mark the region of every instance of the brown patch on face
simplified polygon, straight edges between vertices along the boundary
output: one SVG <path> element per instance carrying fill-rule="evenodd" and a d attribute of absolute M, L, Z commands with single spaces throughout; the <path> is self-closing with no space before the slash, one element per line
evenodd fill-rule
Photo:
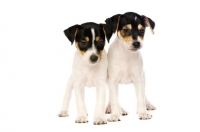
<path fill-rule="evenodd" d="M 103 51 L 102 49 L 99 53 L 100 60 L 102 57 Z"/>
<path fill-rule="evenodd" d="M 140 23 L 138 26 L 138 30 L 142 29 L 143 27 Z"/>
<path fill-rule="evenodd" d="M 132 25 L 131 24 L 127 24 L 126 26 L 130 31 L 132 29 Z"/>
<path fill-rule="evenodd" d="M 144 36 L 139 36 L 141 39 L 142 41 L 144 38 Z"/>
<path fill-rule="evenodd" d="M 78 42 L 76 42 L 75 45 L 79 52 L 82 56 L 86 53 L 85 52 L 80 50 L 78 46 Z"/>
<path fill-rule="evenodd" d="M 120 30 L 119 32 L 123 39 L 126 43 L 132 43 L 133 41 L 133 39 L 131 35 L 128 36 L 124 34 L 123 30 Z"/>
<path fill-rule="evenodd" d="M 78 42 L 75 42 L 75 45 L 77 49 L 79 49 L 78 46 Z"/>
<path fill-rule="evenodd" d="M 123 40 L 127 43 L 132 43 L 134 41 L 131 35 L 126 35 L 123 30 L 126 29 L 127 29 L 131 30 L 132 28 L 131 24 L 128 24 L 126 25 L 122 28 L 123 29 L 119 31 L 120 35 L 121 35 Z"/>
<path fill-rule="evenodd" d="M 89 41 L 89 37 L 86 36 L 85 39 L 88 43 Z"/>
<path fill-rule="evenodd" d="M 95 40 L 98 41 L 100 40 L 100 37 L 98 36 L 96 36 Z"/>

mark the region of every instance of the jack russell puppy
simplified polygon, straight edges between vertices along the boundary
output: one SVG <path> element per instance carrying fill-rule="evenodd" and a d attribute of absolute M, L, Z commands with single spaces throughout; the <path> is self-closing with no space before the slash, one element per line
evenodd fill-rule
<path fill-rule="evenodd" d="M 145 16 L 132 12 L 128 12 L 124 14 L 118 14 L 111 17 L 105 20 L 106 24 L 112 26 L 113 32 L 117 32 L 116 38 L 109 48 L 108 53 L 108 76 L 109 98 L 109 103 L 106 109 L 106 113 L 112 113 L 108 121 L 120 121 L 120 115 L 127 115 L 127 112 L 120 107 L 118 100 L 118 84 L 134 84 L 136 94 L 137 102 L 137 112 L 139 119 L 143 120 L 147 119 L 151 119 L 152 117 L 147 110 L 154 110 L 156 109 L 147 99 L 145 95 L 145 77 L 143 67 L 143 63 L 142 56 L 140 50 L 143 46 L 143 41 L 146 27 L 150 27 L 152 33 L 154 34 L 153 30 L 155 26 L 155 22 L 149 18 Z"/>
<path fill-rule="evenodd" d="M 87 112 L 84 100 L 84 86 L 91 87 L 96 87 L 96 94 L 97 98 L 96 107 L 94 115 L 94 124 L 97 125 L 103 124 L 107 124 L 105 113 L 105 108 L 106 90 L 107 86 L 106 82 L 107 78 L 107 69 L 108 63 L 106 51 L 104 49 L 105 43 L 105 36 L 108 43 L 113 33 L 112 27 L 106 24 L 97 24 L 92 22 L 88 22 L 80 25 L 75 25 L 65 30 L 64 29 L 64 33 L 71 43 L 73 43 L 75 39 L 75 45 L 77 49 L 74 56 L 73 64 L 72 69 L 72 73 L 68 81 L 62 107 L 60 112 L 57 116 L 62 117 L 68 116 L 68 110 L 69 102 L 71 97 L 72 89 L 74 89 L 75 93 L 77 109 L 78 114 L 75 123 L 84 123 L 88 122 L 87 116 Z"/>

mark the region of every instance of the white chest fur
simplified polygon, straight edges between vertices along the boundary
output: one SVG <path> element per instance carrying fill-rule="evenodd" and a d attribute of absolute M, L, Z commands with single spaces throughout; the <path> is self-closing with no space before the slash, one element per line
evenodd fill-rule
<path fill-rule="evenodd" d="M 108 56 L 109 63 L 108 67 L 109 76 L 115 76 L 111 74 L 115 74 L 116 78 L 115 78 L 118 83 L 124 84 L 128 84 L 133 83 L 134 78 L 139 75 L 143 72 L 143 66 L 142 57 L 139 51 L 135 53 L 133 53 L 125 49 L 125 48 L 120 42 L 117 37 L 116 39 L 112 44 L 109 49 Z"/>
<path fill-rule="evenodd" d="M 106 52 L 104 49 L 101 60 L 96 64 L 89 64 L 85 62 L 82 58 L 82 57 L 78 52 L 78 51 L 75 53 L 74 58 L 73 67 L 72 72 L 73 78 L 76 82 L 76 80 L 81 81 L 81 84 L 88 87 L 93 87 L 95 86 L 94 81 L 95 78 L 97 78 L 101 79 L 106 80 L 107 75 L 107 67 L 108 65 Z"/>

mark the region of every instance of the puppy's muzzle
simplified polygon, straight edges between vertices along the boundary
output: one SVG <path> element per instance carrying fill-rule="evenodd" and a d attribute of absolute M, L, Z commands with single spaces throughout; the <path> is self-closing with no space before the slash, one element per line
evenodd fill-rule
<path fill-rule="evenodd" d="M 140 48 L 140 42 L 134 42 L 133 45 L 134 48 L 136 49 Z"/>
<path fill-rule="evenodd" d="M 90 57 L 91 62 L 95 63 L 98 59 L 98 58 L 99 57 L 94 54 L 93 53 Z"/>

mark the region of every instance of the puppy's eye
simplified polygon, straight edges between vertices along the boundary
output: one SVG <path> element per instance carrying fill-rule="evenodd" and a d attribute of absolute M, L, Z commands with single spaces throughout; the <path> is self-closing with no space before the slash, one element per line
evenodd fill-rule
<path fill-rule="evenodd" d="M 123 29 L 123 31 L 126 35 L 128 33 L 129 29 Z"/>
<path fill-rule="evenodd" d="M 139 32 L 140 34 L 144 34 L 145 29 L 144 31 L 144 29 L 140 29 Z"/>
<path fill-rule="evenodd" d="M 80 43 L 81 46 L 86 46 L 87 44 L 88 43 L 84 40 L 83 39 Z"/>
<path fill-rule="evenodd" d="M 103 40 L 101 38 L 98 42 L 99 47 L 100 46 L 103 45 Z"/>

